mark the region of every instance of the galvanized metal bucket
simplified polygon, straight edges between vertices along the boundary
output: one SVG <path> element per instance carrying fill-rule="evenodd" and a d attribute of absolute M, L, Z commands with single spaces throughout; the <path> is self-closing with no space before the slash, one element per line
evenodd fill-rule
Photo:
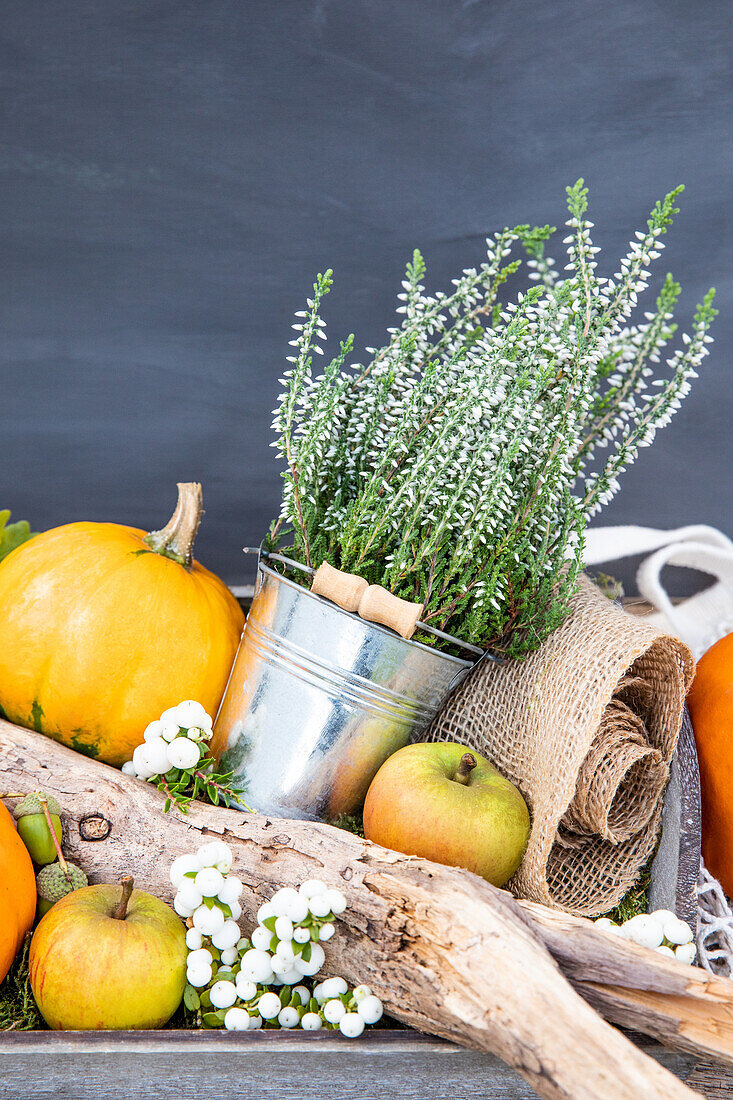
<path fill-rule="evenodd" d="M 473 663 L 409 640 L 346 611 L 259 562 L 257 588 L 225 694 L 216 720 L 212 750 L 223 770 L 234 771 L 236 781 L 246 788 L 246 801 L 259 811 L 279 816 L 329 819 L 360 808 L 374 774 L 387 757 L 425 729 Z"/>

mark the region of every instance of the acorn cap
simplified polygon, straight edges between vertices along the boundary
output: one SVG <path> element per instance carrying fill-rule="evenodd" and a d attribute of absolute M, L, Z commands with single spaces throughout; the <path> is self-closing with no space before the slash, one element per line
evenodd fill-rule
<path fill-rule="evenodd" d="M 43 814 L 43 808 L 40 801 L 40 796 L 45 796 L 43 791 L 29 793 L 16 807 L 13 812 L 16 819 L 30 815 Z M 48 807 L 50 813 L 60 816 L 62 812 L 61 807 L 56 799 L 50 795 L 45 795 Z"/>
<path fill-rule="evenodd" d="M 36 877 L 37 892 L 39 896 L 52 904 L 73 891 L 88 885 L 88 879 L 84 872 L 76 865 L 67 861 L 71 884 L 67 878 L 61 866 L 58 861 L 41 868 Z"/>

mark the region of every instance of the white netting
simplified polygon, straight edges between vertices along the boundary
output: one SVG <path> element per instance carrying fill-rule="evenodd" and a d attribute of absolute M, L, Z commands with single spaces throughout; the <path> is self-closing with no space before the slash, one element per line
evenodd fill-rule
<path fill-rule="evenodd" d="M 733 976 L 733 912 L 720 884 L 710 873 L 701 860 L 701 867 L 697 890 L 698 896 L 698 928 L 697 941 L 699 965 L 712 973 L 720 976 L 729 977 Z"/>

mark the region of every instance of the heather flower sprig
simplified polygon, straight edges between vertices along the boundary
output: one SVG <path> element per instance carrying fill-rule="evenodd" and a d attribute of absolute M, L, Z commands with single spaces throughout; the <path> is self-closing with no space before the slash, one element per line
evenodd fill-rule
<path fill-rule="evenodd" d="M 486 262 L 462 272 L 449 293 L 426 293 L 423 257 L 415 251 L 397 300 L 401 324 L 388 330 L 388 342 L 363 363 L 347 366 L 351 337 L 321 375 L 312 375 L 312 354 L 326 330 L 318 310 L 331 285 L 331 272 L 319 277 L 303 317 L 274 423 L 277 447 L 286 464 L 281 515 L 271 534 L 271 547 L 292 539 L 291 555 L 314 567 L 324 560 L 424 605 L 423 621 L 505 655 L 518 656 L 534 648 L 563 620 L 581 568 L 586 522 L 619 491 L 619 476 L 677 410 L 706 353 L 714 311 L 712 290 L 695 313 L 692 330 L 659 370 L 660 358 L 677 333 L 672 317 L 680 286 L 668 275 L 653 310 L 636 322 L 632 317 L 676 211 L 680 187 L 654 206 L 645 229 L 636 233 L 613 278 L 600 275 L 584 182 L 569 187 L 565 272 L 544 252 L 554 230 L 548 227 L 505 229 L 487 240 Z M 519 270 L 518 245 L 528 254 L 530 288 L 501 304 L 498 293 Z"/>

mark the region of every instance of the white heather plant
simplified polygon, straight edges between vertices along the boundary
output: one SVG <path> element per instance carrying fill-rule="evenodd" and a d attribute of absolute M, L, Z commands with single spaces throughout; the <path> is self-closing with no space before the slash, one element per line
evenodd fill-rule
<path fill-rule="evenodd" d="M 334 977 L 314 985 L 313 980 L 326 962 L 321 944 L 331 939 L 335 931 L 334 918 L 346 910 L 346 897 L 316 878 L 302 883 L 298 889 L 282 888 L 258 909 L 257 924 L 250 937 L 242 937 L 237 922 L 242 912 L 239 900 L 244 885 L 231 873 L 232 851 L 224 842 L 215 841 L 201 846 L 195 854 L 179 856 L 171 865 L 170 878 L 177 891 L 173 907 L 187 922 L 187 984 L 183 999 L 188 1009 L 196 1013 L 202 1027 L 252 1031 L 261 1027 L 310 1030 L 337 1029 L 348 1038 L 357 1038 L 367 1025 L 377 1023 L 383 1014 L 382 1003 L 364 984 L 351 991 L 343 977 Z"/>
<path fill-rule="evenodd" d="M 425 606 L 422 618 L 433 625 L 501 654 L 518 657 L 535 648 L 564 618 L 581 569 L 586 524 L 619 491 L 618 477 L 677 410 L 708 348 L 714 290 L 697 309 L 691 329 L 653 380 L 661 356 L 675 332 L 671 314 L 681 288 L 668 275 L 652 310 L 634 323 L 631 319 L 676 208 L 679 187 L 657 204 L 612 277 L 598 275 L 583 180 L 568 188 L 567 263 L 562 277 L 544 250 L 552 228 L 507 228 L 488 240 L 487 259 L 479 268 L 465 269 L 449 293 L 426 293 L 424 262 L 416 250 L 399 297 L 402 323 L 364 364 L 345 365 L 354 344 L 350 336 L 320 374 L 313 367 L 325 336 L 320 304 L 331 288 L 331 272 L 318 276 L 307 310 L 299 312 L 275 417 L 276 447 L 285 464 L 281 513 L 268 541 L 314 569 L 324 560 Z M 516 245 L 528 252 L 530 286 L 502 308 L 496 299 L 500 288 L 520 267 L 511 254 Z"/>

